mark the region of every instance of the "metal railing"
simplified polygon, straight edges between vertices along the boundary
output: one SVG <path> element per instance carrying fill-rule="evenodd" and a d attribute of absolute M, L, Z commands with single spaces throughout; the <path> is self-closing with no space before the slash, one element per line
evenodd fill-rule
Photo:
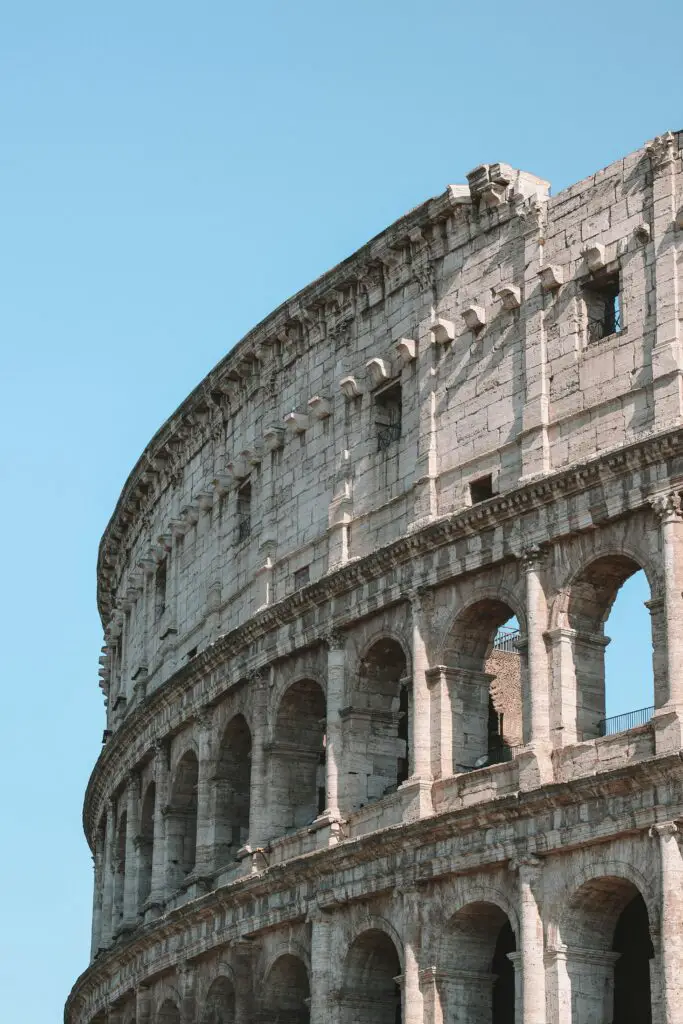
<path fill-rule="evenodd" d="M 493 646 L 494 650 L 505 651 L 503 652 L 519 654 L 517 644 L 520 638 L 520 631 L 517 629 L 510 629 L 500 628 L 497 633 L 494 639 Z"/>
<path fill-rule="evenodd" d="M 655 710 L 653 706 L 640 709 L 608 718 L 600 720 L 598 724 L 598 733 L 600 737 L 611 735 L 637 727 L 648 723 L 652 717 Z"/>
<path fill-rule="evenodd" d="M 401 433 L 401 423 L 384 425 L 378 425 L 377 437 L 378 445 L 378 451 L 384 451 L 400 439 Z"/>
<path fill-rule="evenodd" d="M 598 341 L 612 334 L 621 332 L 621 313 L 616 302 L 614 308 L 610 305 L 606 310 L 604 315 L 599 318 L 590 318 L 588 321 L 588 337 L 590 341 Z"/>

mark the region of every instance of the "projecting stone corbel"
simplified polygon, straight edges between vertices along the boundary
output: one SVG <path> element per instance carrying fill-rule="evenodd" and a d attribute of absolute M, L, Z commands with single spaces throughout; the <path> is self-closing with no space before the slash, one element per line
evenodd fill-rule
<path fill-rule="evenodd" d="M 375 388 L 387 381 L 389 378 L 389 372 L 385 361 L 380 358 L 374 357 L 366 362 L 366 370 L 370 379 L 372 387 Z"/>
<path fill-rule="evenodd" d="M 200 516 L 198 506 L 191 504 L 184 507 L 181 511 L 181 516 L 189 526 L 194 526 L 199 520 Z"/>
<path fill-rule="evenodd" d="M 416 358 L 416 343 L 414 339 L 406 338 L 400 338 L 395 344 L 395 349 L 399 359 L 403 365 L 407 365 Z"/>
<path fill-rule="evenodd" d="M 676 213 L 674 222 L 677 229 L 683 230 L 683 206 L 681 206 Z"/>
<path fill-rule="evenodd" d="M 538 273 L 543 290 L 549 292 L 556 290 L 563 284 L 563 271 L 562 267 L 555 265 L 547 265 L 540 269 Z"/>
<path fill-rule="evenodd" d="M 263 436 L 263 441 L 266 448 L 271 452 L 283 447 L 284 432 L 284 428 L 276 426 L 271 426 L 264 429 Z"/>
<path fill-rule="evenodd" d="M 319 395 L 315 395 L 307 401 L 307 406 L 314 419 L 321 420 L 330 416 L 332 411 L 330 401 L 326 398 Z"/>
<path fill-rule="evenodd" d="M 340 380 L 340 388 L 345 398 L 349 400 L 359 397 L 362 393 L 362 390 L 353 376 L 349 375 Z"/>
<path fill-rule="evenodd" d="M 309 418 L 307 414 L 291 411 L 284 416 L 285 429 L 291 434 L 301 434 L 305 432 L 309 425 Z"/>
<path fill-rule="evenodd" d="M 452 321 L 442 318 L 438 318 L 430 328 L 434 341 L 440 344 L 444 344 L 455 339 L 455 327 Z"/>
<path fill-rule="evenodd" d="M 180 537 L 185 535 L 188 531 L 190 524 L 186 519 L 179 518 L 175 518 L 170 520 L 168 524 L 172 537 Z"/>
<path fill-rule="evenodd" d="M 213 505 L 213 495 L 209 490 L 204 490 L 197 493 L 194 498 L 200 511 L 209 511 Z"/>
<path fill-rule="evenodd" d="M 644 222 L 636 226 L 633 233 L 635 239 L 638 244 L 645 245 L 650 241 L 651 233 L 650 226 Z M 682 219 L 682 227 L 683 225 L 683 217 Z"/>
<path fill-rule="evenodd" d="M 161 533 L 157 538 L 158 544 L 166 551 L 170 551 L 172 547 L 172 535 L 169 533 Z"/>
<path fill-rule="evenodd" d="M 592 273 L 604 268 L 606 262 L 605 257 L 605 247 L 602 243 L 597 243 L 584 249 L 582 253 L 582 257 L 589 271 Z"/>
<path fill-rule="evenodd" d="M 512 285 L 506 285 L 501 287 L 497 290 L 497 294 L 500 298 L 502 302 L 503 308 L 510 311 L 519 308 L 521 304 L 521 292 L 519 287 Z"/>
<path fill-rule="evenodd" d="M 232 483 L 232 478 L 228 477 L 229 476 L 219 474 L 212 480 L 212 486 L 216 494 L 220 497 L 228 492 Z"/>
<path fill-rule="evenodd" d="M 491 181 L 482 188 L 480 195 L 482 203 L 487 207 L 491 208 L 495 208 L 501 205 L 505 202 L 507 189 L 507 185 L 497 182 Z"/>
<path fill-rule="evenodd" d="M 245 478 L 248 476 L 249 470 L 245 459 L 240 456 L 236 456 L 226 463 L 226 468 L 229 474 L 236 480 L 240 480 Z"/>
<path fill-rule="evenodd" d="M 254 467 L 260 464 L 262 460 L 262 452 L 260 446 L 256 445 L 254 447 L 243 450 L 240 454 L 243 459 L 251 466 Z"/>
<path fill-rule="evenodd" d="M 464 320 L 467 327 L 470 331 L 477 332 L 486 324 L 486 310 L 481 306 L 473 304 L 466 307 L 461 310 L 461 315 Z"/>

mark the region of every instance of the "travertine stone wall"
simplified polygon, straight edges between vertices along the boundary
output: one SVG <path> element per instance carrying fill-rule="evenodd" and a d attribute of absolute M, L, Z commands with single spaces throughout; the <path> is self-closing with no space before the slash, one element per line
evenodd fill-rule
<path fill-rule="evenodd" d="M 153 439 L 129 477 L 100 547 L 98 597 L 105 633 L 99 678 L 107 700 L 106 742 L 85 793 L 84 824 L 95 862 L 92 963 L 75 985 L 66 1009 L 67 1024 L 226 1024 L 230 1022 L 496 1024 L 585 1024 L 605 1020 L 673 1022 L 683 1018 L 680 972 L 683 671 L 683 430 L 680 284 L 683 241 L 681 133 L 664 136 L 553 198 L 546 182 L 503 164 L 485 164 L 402 219 L 270 315 L 215 368 Z M 633 727 L 605 734 L 604 622 L 623 582 L 641 568 L 649 581 L 655 706 Z M 499 629 L 514 618 L 520 629 L 512 650 L 495 646 Z"/>

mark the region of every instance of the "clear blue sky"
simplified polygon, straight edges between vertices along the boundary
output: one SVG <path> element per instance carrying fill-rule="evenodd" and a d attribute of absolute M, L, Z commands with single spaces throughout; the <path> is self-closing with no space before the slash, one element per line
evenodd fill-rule
<path fill-rule="evenodd" d="M 91 891 L 90 858 L 79 824 L 82 794 L 102 737 L 103 705 L 96 681 L 101 632 L 95 606 L 95 549 L 121 486 L 147 440 L 184 396 L 245 331 L 279 303 L 406 211 L 483 161 L 502 160 L 549 178 L 557 191 L 666 130 L 683 127 L 681 56 L 683 5 L 677 2 L 490 3 L 477 5 L 437 0 L 350 0 L 346 4 L 152 0 L 104 4 L 25 0 L 4 6 L 0 23 L 0 242 L 2 371 L 1 518 L 3 545 L 0 628 L 3 809 L 0 872 L 0 983 L 4 1019 L 26 1024 L 58 1022 L 69 987 L 87 961 Z M 623 708 L 639 706 L 638 684 L 649 656 L 647 643 L 612 667 L 623 676 Z M 646 593 L 634 594 L 615 631 L 633 636 L 636 613 Z"/>

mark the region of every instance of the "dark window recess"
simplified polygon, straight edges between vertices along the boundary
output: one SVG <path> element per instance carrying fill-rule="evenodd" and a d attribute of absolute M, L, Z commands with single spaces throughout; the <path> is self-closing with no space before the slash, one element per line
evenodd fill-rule
<path fill-rule="evenodd" d="M 592 342 L 598 341 L 610 335 L 618 333 L 622 330 L 622 309 L 619 273 L 595 274 L 583 287 L 584 300 L 586 305 L 588 340 Z"/>
<path fill-rule="evenodd" d="M 190 661 L 191 660 L 196 656 L 198 652 L 198 649 L 196 646 L 187 652 L 186 656 L 186 660 Z"/>
<path fill-rule="evenodd" d="M 155 601 L 154 605 L 155 613 L 155 623 L 161 618 L 165 610 L 166 604 L 167 578 L 167 563 L 165 558 L 157 568 L 155 576 Z"/>
<path fill-rule="evenodd" d="M 297 590 L 305 586 L 309 583 L 310 575 L 309 566 L 304 566 L 293 573 L 294 586 Z"/>
<path fill-rule="evenodd" d="M 251 483 L 248 481 L 240 486 L 237 493 L 237 543 L 241 543 L 249 537 L 251 533 Z"/>
<path fill-rule="evenodd" d="M 397 786 L 399 786 L 409 778 L 409 699 L 408 688 L 405 684 L 400 687 L 399 702 L 399 717 L 397 734 L 399 739 L 405 742 L 405 756 L 399 757 L 397 763 Z"/>
<path fill-rule="evenodd" d="M 378 451 L 386 451 L 400 439 L 401 435 L 402 403 L 400 384 L 394 383 L 377 393 L 374 398 L 375 420 L 377 435 Z"/>
<path fill-rule="evenodd" d="M 494 496 L 492 477 L 490 474 L 470 482 L 469 486 L 471 503 L 474 504 L 484 501 Z"/>

